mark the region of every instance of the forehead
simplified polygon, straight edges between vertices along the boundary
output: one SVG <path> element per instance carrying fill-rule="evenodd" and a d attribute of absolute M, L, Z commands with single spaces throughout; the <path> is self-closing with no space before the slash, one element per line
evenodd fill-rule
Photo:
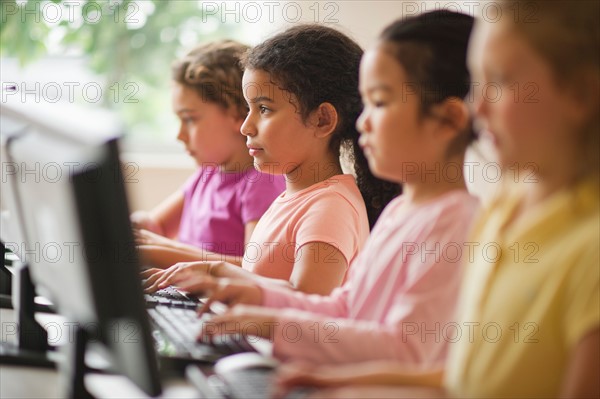
<path fill-rule="evenodd" d="M 172 97 L 172 101 L 177 104 L 180 103 L 201 103 L 202 99 L 198 92 L 192 88 L 174 81 L 171 88 Z"/>
<path fill-rule="evenodd" d="M 263 70 L 255 70 L 249 69 L 244 72 L 242 83 L 243 83 L 243 95 L 247 102 L 265 101 L 269 101 L 280 104 L 297 105 L 298 101 L 295 95 L 288 91 L 283 89 L 275 82 L 273 82 L 271 74 Z"/>
<path fill-rule="evenodd" d="M 404 69 L 398 60 L 394 57 L 392 48 L 388 45 L 383 44 L 375 47 L 366 51 L 361 61 L 360 72 L 360 83 L 362 87 L 366 84 L 379 82 L 394 83 L 405 82 L 406 76 Z"/>
<path fill-rule="evenodd" d="M 468 48 L 467 59 L 468 65 L 472 72 L 480 69 L 485 49 L 488 44 L 491 26 L 491 24 L 485 21 L 480 20 L 476 20 L 471 35 Z"/>
<path fill-rule="evenodd" d="M 278 88 L 271 80 L 271 75 L 265 71 L 259 70 L 248 69 L 244 71 L 242 82 L 243 84 L 243 96 L 248 100 L 265 97 L 273 100 L 276 96 L 276 90 Z"/>

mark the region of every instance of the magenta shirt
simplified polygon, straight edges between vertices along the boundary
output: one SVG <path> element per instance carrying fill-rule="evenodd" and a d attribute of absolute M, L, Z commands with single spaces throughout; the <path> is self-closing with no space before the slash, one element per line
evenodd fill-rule
<path fill-rule="evenodd" d="M 242 172 L 222 172 L 213 167 L 202 167 L 183 185 L 184 197 L 184 205 L 181 218 L 178 237 L 179 241 L 213 252 L 229 255 L 244 255 L 244 243 L 245 225 L 249 222 L 258 220 L 269 207 L 275 198 L 285 190 L 285 181 L 283 175 L 273 175 L 261 173 L 252 168 Z"/>

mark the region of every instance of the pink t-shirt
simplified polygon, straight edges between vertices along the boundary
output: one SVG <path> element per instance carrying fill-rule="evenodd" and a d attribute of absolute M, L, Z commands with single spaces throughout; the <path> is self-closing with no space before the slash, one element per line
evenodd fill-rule
<path fill-rule="evenodd" d="M 466 240 L 473 218 L 479 207 L 479 200 L 463 191 L 453 191 L 419 207 L 403 208 L 404 197 L 395 198 L 384 210 L 363 250 L 351 268 L 348 279 L 343 286 L 335 289 L 330 296 L 310 295 L 279 287 L 263 284 L 263 304 L 268 307 L 293 308 L 281 311 L 274 329 L 274 355 L 284 360 L 299 359 L 320 363 L 342 363 L 384 359 L 400 361 L 408 366 L 423 367 L 441 365 L 446 357 L 449 342 L 453 337 L 454 310 L 461 280 L 462 262 L 468 259 L 469 249 Z"/>
<path fill-rule="evenodd" d="M 337 175 L 329 179 L 313 185 L 292 195 L 280 194 L 259 221 L 246 248 L 242 265 L 244 269 L 266 277 L 289 280 L 296 261 L 302 256 L 311 256 L 308 250 L 303 252 L 303 245 L 313 242 L 322 242 L 330 244 L 339 250 L 350 264 L 369 236 L 369 227 L 365 204 L 352 175 Z"/>
<path fill-rule="evenodd" d="M 184 205 L 181 218 L 178 237 L 179 241 L 199 247 L 209 251 L 229 255 L 241 256 L 244 252 L 244 246 L 245 224 L 259 219 L 277 196 L 286 189 L 284 177 L 261 173 L 252 168 L 239 172 L 220 172 L 217 167 L 202 167 L 183 185 L 184 197 Z"/>

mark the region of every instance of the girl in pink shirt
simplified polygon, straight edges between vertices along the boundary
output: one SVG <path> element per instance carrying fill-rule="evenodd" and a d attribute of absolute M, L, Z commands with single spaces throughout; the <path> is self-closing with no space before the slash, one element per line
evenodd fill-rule
<path fill-rule="evenodd" d="M 288 29 L 250 50 L 244 59 L 243 94 L 250 110 L 240 129 L 257 169 L 270 174 L 285 176 L 286 188 L 259 221 L 246 247 L 241 268 L 229 262 L 212 261 L 177 264 L 166 270 L 150 270 L 145 273 L 147 290 L 152 291 L 170 285 L 172 280 L 186 274 L 204 274 L 262 281 L 275 279 L 300 291 L 311 293 L 328 294 L 343 282 L 349 265 L 362 248 L 375 221 L 383 208 L 399 191 L 399 185 L 379 180 L 370 173 L 367 161 L 358 145 L 358 133 L 355 124 L 362 107 L 358 90 L 358 71 L 362 50 L 354 41 L 336 30 L 324 26 L 308 25 Z M 340 155 L 348 157 L 356 177 L 342 172 Z"/>
<path fill-rule="evenodd" d="M 396 22 L 384 31 L 378 45 L 363 56 L 360 72 L 360 89 L 365 107 L 357 124 L 362 134 L 360 141 L 372 171 L 378 176 L 404 184 L 404 194 L 391 202 L 383 212 L 366 245 L 351 268 L 347 282 L 329 296 L 309 295 L 270 285 L 231 281 L 228 285 L 208 279 L 192 279 L 181 282 L 182 287 L 193 292 L 212 291 L 211 301 L 217 300 L 230 304 L 261 305 L 270 309 L 238 305 L 206 326 L 204 335 L 240 332 L 271 338 L 274 344 L 274 355 L 283 360 L 299 359 L 316 363 L 336 364 L 377 359 L 397 360 L 407 365 L 420 367 L 441 364 L 446 358 L 448 337 L 454 337 L 454 311 L 461 277 L 462 261 L 468 258 L 470 248 L 466 240 L 470 224 L 478 208 L 478 200 L 467 192 L 462 172 L 465 150 L 474 136 L 464 99 L 469 90 L 469 74 L 465 64 L 467 44 L 473 21 L 472 17 L 461 14 L 444 12 L 429 19 L 425 17 Z M 437 24 L 444 33 L 442 42 L 429 28 Z"/>
<path fill-rule="evenodd" d="M 243 71 L 239 64 L 241 57 L 249 47 L 233 41 L 222 41 L 199 46 L 173 65 L 173 82 L 172 95 L 173 109 L 181 121 L 177 139 L 184 143 L 189 154 L 196 160 L 199 168 L 179 190 L 150 212 L 139 211 L 132 214 L 139 251 L 146 266 L 165 268 L 179 261 L 194 260 L 207 255 L 239 263 L 246 243 L 260 218 L 273 201 L 285 188 L 283 177 L 257 172 L 239 130 L 248 110 L 240 90 Z"/>

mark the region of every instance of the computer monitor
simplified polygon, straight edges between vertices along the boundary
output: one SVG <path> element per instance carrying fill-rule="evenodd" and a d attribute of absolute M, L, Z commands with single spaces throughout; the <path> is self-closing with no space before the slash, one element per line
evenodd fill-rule
<path fill-rule="evenodd" d="M 19 132 L 6 143 L 4 162 L 9 162 L 11 169 L 12 195 L 19 209 L 24 248 L 18 248 L 20 254 L 29 265 L 32 280 L 39 294 L 46 296 L 69 322 L 70 329 L 75 329 L 76 342 L 70 343 L 76 352 L 85 351 L 84 337 L 93 337 L 105 348 L 115 369 L 128 377 L 149 395 L 157 395 L 161 391 L 158 368 L 139 278 L 139 264 L 135 249 L 118 150 L 119 128 L 88 112 L 57 104 L 44 104 L 40 107 L 3 103 L 1 107 L 2 129 L 6 126 L 19 126 Z M 69 365 L 80 369 L 84 365 L 78 363 Z M 76 353 L 77 358 L 81 358 L 82 353 Z M 83 370 L 75 370 L 81 376 Z"/>

